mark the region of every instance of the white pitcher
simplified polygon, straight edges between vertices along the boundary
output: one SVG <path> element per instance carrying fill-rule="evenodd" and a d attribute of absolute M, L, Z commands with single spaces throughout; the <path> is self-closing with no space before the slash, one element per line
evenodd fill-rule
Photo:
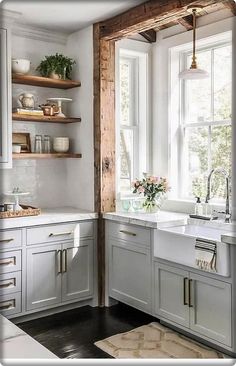
<path fill-rule="evenodd" d="M 29 109 L 33 109 L 35 105 L 34 95 L 29 93 L 24 93 L 19 96 L 19 100 L 21 103 L 23 108 Z"/>

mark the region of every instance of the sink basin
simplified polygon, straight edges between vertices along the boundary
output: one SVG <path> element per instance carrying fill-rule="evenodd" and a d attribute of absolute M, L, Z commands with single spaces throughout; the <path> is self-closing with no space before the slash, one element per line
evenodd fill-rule
<path fill-rule="evenodd" d="M 185 224 L 187 225 L 181 225 L 162 228 L 155 230 L 154 253 L 155 257 L 199 269 L 195 263 L 195 247 L 196 239 L 199 238 L 215 241 L 217 245 L 217 258 L 216 262 L 217 274 L 228 277 L 230 273 L 229 266 L 229 245 L 221 242 L 221 237 L 225 232 L 224 230 L 204 225 Z"/>
<path fill-rule="evenodd" d="M 206 239 L 216 241 L 221 241 L 221 235 L 225 233 L 225 231 L 224 230 L 211 227 L 208 227 L 204 225 L 185 224 L 187 225 L 182 225 L 169 227 L 161 229 L 160 230 L 176 234 L 177 235 L 182 235 L 186 237 L 190 237 Z"/>

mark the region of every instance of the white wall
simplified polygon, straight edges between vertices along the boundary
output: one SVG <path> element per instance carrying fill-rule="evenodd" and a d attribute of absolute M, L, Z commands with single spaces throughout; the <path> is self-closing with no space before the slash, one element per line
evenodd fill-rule
<path fill-rule="evenodd" d="M 67 170 L 65 161 L 49 160 L 13 160 L 13 168 L 8 170 L 4 170 L 3 179 L 3 192 L 11 191 L 16 186 L 25 191 L 29 191 L 30 195 L 24 198 L 24 203 L 28 203 L 40 207 L 50 207 L 65 206 L 67 202 L 66 191 L 67 180 L 66 177 Z M 12 34 L 12 57 L 19 58 L 27 58 L 31 60 L 31 73 L 35 73 L 35 69 L 43 57 L 58 52 L 65 52 L 65 45 L 51 41 L 40 40 Z M 13 122 L 13 132 L 29 132 L 31 135 L 31 141 L 32 151 L 34 148 L 34 140 L 35 134 L 48 134 L 52 137 L 55 136 L 66 135 L 65 125 L 55 125 L 39 123 L 23 123 Z M 35 95 L 37 104 L 46 102 L 47 97 L 58 96 L 63 96 L 64 92 L 60 90 L 35 87 L 31 86 L 13 85 L 12 89 L 13 99 L 13 105 L 16 106 L 16 101 L 19 95 L 24 92 L 29 92 Z"/>
<path fill-rule="evenodd" d="M 171 184 L 174 177 L 170 177 L 170 145 L 172 142 L 170 138 L 170 96 L 173 91 L 169 86 L 170 78 L 169 57 L 171 48 L 192 42 L 192 32 L 186 32 L 180 25 L 157 33 L 157 41 L 153 46 L 153 144 L 153 173 L 159 175 L 167 176 Z M 232 14 L 226 10 L 213 15 L 211 14 L 198 20 L 197 33 L 197 39 L 200 40 L 217 34 L 218 33 L 226 32 L 232 29 Z M 190 202 L 179 202 L 176 200 L 170 200 L 166 202 L 165 209 L 187 212 L 193 212 L 193 204 Z"/>
<path fill-rule="evenodd" d="M 82 153 L 83 159 L 67 160 L 67 167 L 68 205 L 90 210 L 94 210 L 94 154 L 93 131 L 93 27 L 90 26 L 69 36 L 66 51 L 67 55 L 76 60 L 76 66 L 73 78 L 81 81 L 81 87 L 70 91 L 70 95 L 73 100 L 70 111 L 73 115 L 80 115 L 83 121 L 79 124 L 70 124 L 68 131 L 68 135 L 71 139 L 74 150 Z"/>
<path fill-rule="evenodd" d="M 67 107 L 63 105 L 63 112 L 68 111 L 68 115 L 82 118 L 82 122 L 65 125 L 60 124 L 26 123 L 13 122 L 13 132 L 30 132 L 32 149 L 34 149 L 34 140 L 35 134 L 48 134 L 52 137 L 57 136 L 70 136 L 71 151 L 82 153 L 82 159 L 54 160 L 14 160 L 12 169 L 4 170 L 3 179 L 3 192 L 11 191 L 16 186 L 22 190 L 31 192 L 21 203 L 31 204 L 41 208 L 52 207 L 72 206 L 92 210 L 94 206 L 94 182 L 93 117 L 93 28 L 89 27 L 69 36 L 66 45 L 65 38 L 57 42 L 56 35 L 48 33 L 48 41 L 45 31 L 36 33 L 31 28 L 28 35 L 24 28 L 24 34 L 19 35 L 13 34 L 12 39 L 12 57 L 30 59 L 32 63 L 31 68 L 31 73 L 35 74 L 35 68 L 43 57 L 58 52 L 74 58 L 76 62 L 73 78 L 81 81 L 82 87 L 64 91 L 56 89 L 17 85 L 13 85 L 13 103 L 15 107 L 19 95 L 24 92 L 31 92 L 36 98 L 37 104 L 44 103 L 48 97 L 71 97 L 74 101 Z"/>

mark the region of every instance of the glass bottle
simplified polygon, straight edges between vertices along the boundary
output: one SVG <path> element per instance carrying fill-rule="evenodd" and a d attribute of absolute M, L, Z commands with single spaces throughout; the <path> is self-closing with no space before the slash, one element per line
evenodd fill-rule
<path fill-rule="evenodd" d="M 35 135 L 35 153 L 42 153 L 42 136 L 40 135 Z"/>
<path fill-rule="evenodd" d="M 51 151 L 51 145 L 50 136 L 48 135 L 44 135 L 44 153 L 50 153 Z"/>

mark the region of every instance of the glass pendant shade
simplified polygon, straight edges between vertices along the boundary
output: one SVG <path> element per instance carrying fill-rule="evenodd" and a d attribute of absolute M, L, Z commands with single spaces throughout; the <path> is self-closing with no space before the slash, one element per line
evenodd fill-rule
<path fill-rule="evenodd" d="M 195 9 L 194 7 L 192 10 L 193 18 L 193 48 L 192 63 L 190 68 L 179 73 L 179 77 L 180 79 L 191 80 L 205 79 L 209 77 L 209 73 L 207 71 L 200 69 L 197 66 L 196 53 L 196 17 L 197 5 Z"/>
<path fill-rule="evenodd" d="M 206 71 L 198 68 L 194 69 L 190 69 L 192 68 L 185 70 L 181 72 L 180 71 L 179 78 L 189 80 L 187 79 L 192 80 L 205 79 L 209 77 L 209 73 Z"/>

